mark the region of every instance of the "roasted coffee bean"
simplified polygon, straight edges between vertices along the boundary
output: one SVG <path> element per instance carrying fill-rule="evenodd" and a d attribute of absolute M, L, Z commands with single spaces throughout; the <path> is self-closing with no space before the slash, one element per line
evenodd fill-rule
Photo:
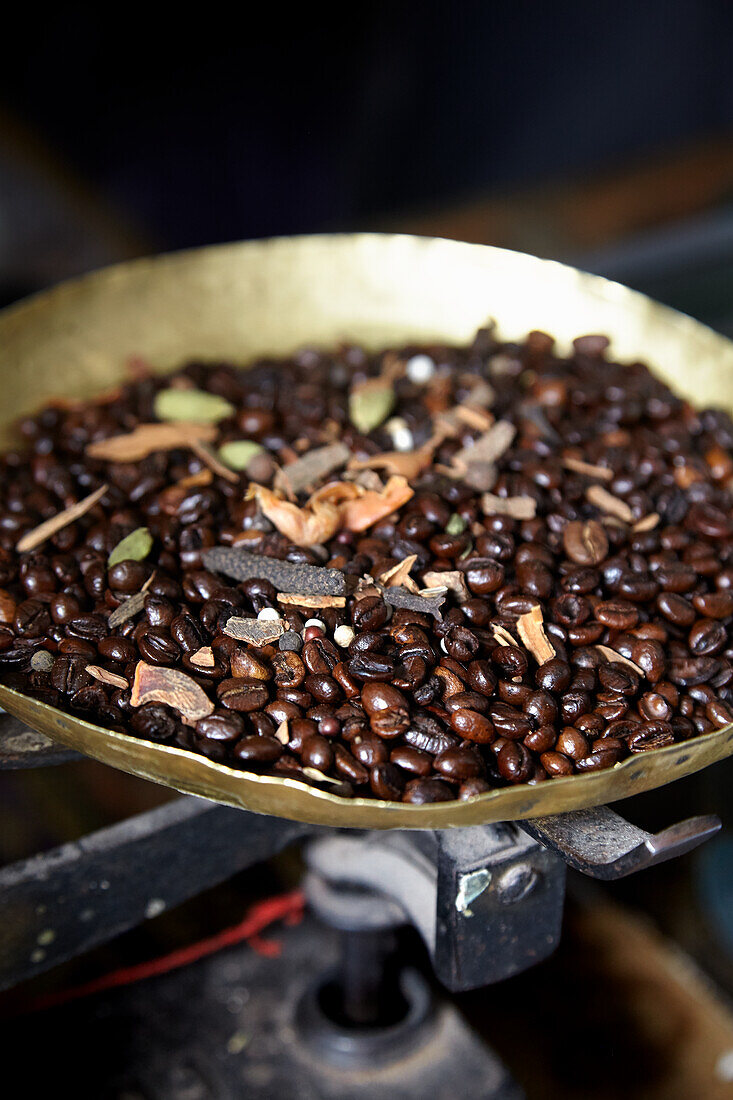
<path fill-rule="evenodd" d="M 552 751 L 548 751 L 541 754 L 540 761 L 543 767 L 550 776 L 566 776 L 572 774 L 573 770 L 573 765 L 570 759 L 561 753 Z"/>
<path fill-rule="evenodd" d="M 489 784 L 486 780 L 478 778 L 470 778 L 461 783 L 458 794 L 458 799 L 464 801 L 476 797 L 489 791 L 491 788 Z"/>
<path fill-rule="evenodd" d="M 689 627 L 695 622 L 696 616 L 694 609 L 685 597 L 673 593 L 665 592 L 657 596 L 656 605 L 658 610 L 667 620 L 678 626 Z"/>
<path fill-rule="evenodd" d="M 516 783 L 525 782 L 530 778 L 533 769 L 531 755 L 525 746 L 519 742 L 510 741 L 502 747 L 497 756 L 497 766 L 502 777 L 510 782 Z"/>
<path fill-rule="evenodd" d="M 414 747 L 407 745 L 397 747 L 391 750 L 389 758 L 391 763 L 398 766 L 404 771 L 423 777 L 431 774 L 432 768 L 432 759 L 430 754 Z"/>
<path fill-rule="evenodd" d="M 556 693 L 564 691 L 569 687 L 572 675 L 569 663 L 558 658 L 551 658 L 537 669 L 535 675 L 535 682 L 540 689 Z"/>
<path fill-rule="evenodd" d="M 595 616 L 598 621 L 614 630 L 628 630 L 636 626 L 639 620 L 639 611 L 635 605 L 623 600 L 609 600 L 597 604 L 595 608 Z"/>
<path fill-rule="evenodd" d="M 282 756 L 284 749 L 283 745 L 274 737 L 266 735 L 261 736 L 255 735 L 247 735 L 236 744 L 233 751 L 236 757 L 240 760 L 248 763 L 261 764 L 272 764 Z"/>
<path fill-rule="evenodd" d="M 259 681 L 235 677 L 223 680 L 217 685 L 216 694 L 222 704 L 229 709 L 240 712 L 249 712 L 262 709 L 268 703 L 268 692 L 266 687 Z"/>
<path fill-rule="evenodd" d="M 463 780 L 483 775 L 485 769 L 480 757 L 474 750 L 459 747 L 446 750 L 435 757 L 434 764 L 435 770 L 445 777 L 451 779 Z"/>
<path fill-rule="evenodd" d="M 492 696 L 498 679 L 488 660 L 481 659 L 472 661 L 468 666 L 467 672 L 468 684 L 472 690 L 486 696 Z"/>
<path fill-rule="evenodd" d="M 700 619 L 693 626 L 688 636 L 689 651 L 696 656 L 710 656 L 716 654 L 726 647 L 728 642 L 726 629 L 722 623 L 713 619 Z"/>
<path fill-rule="evenodd" d="M 660 748 L 674 743 L 674 729 L 668 722 L 661 720 L 649 720 L 640 724 L 634 732 L 626 739 L 629 748 L 632 753 L 647 751 L 651 749 Z"/>
<path fill-rule="evenodd" d="M 497 733 L 501 736 L 514 740 L 524 738 L 532 729 L 532 724 L 527 716 L 509 705 L 499 702 L 491 703 L 489 710 L 490 717 Z"/>
<path fill-rule="evenodd" d="M 585 757 L 588 753 L 589 748 L 587 739 L 579 730 L 571 726 L 566 726 L 562 730 L 557 738 L 555 745 L 556 751 L 572 759 L 577 762 Z"/>
<path fill-rule="evenodd" d="M 13 624 L 13 628 L 16 634 L 26 638 L 34 638 L 41 637 L 47 633 L 51 625 L 51 618 L 47 607 L 37 599 L 28 599 L 17 605 Z"/>
<path fill-rule="evenodd" d="M 196 731 L 199 736 L 207 740 L 219 742 L 234 742 L 244 733 L 244 722 L 238 714 L 231 712 L 226 714 L 213 714 L 196 722 Z"/>
<path fill-rule="evenodd" d="M 366 768 L 355 759 L 352 754 L 340 745 L 336 745 L 334 749 L 334 761 L 336 772 L 351 782 L 358 786 L 369 782 L 369 773 Z"/>
<path fill-rule="evenodd" d="M 605 531 L 601 524 L 595 520 L 589 520 L 585 522 L 575 521 L 568 523 L 563 534 L 563 545 L 566 553 L 572 562 L 585 566 L 594 566 L 599 564 L 607 557 L 609 546 Z"/>
<path fill-rule="evenodd" d="M 355 758 L 368 769 L 378 764 L 386 762 L 390 758 L 388 746 L 382 738 L 366 733 L 356 736 L 350 743 L 351 751 Z M 433 768 L 430 762 L 428 768 L 428 775 Z"/>
<path fill-rule="evenodd" d="M 417 778 L 407 782 L 402 798 L 403 801 L 414 804 L 424 804 L 452 800 L 454 796 L 452 789 L 445 781 L 437 779 Z"/>
<path fill-rule="evenodd" d="M 304 765 L 315 768 L 323 772 L 328 772 L 334 761 L 334 754 L 332 746 L 327 739 L 316 732 L 305 740 L 301 752 L 301 760 Z"/>
<path fill-rule="evenodd" d="M 393 658 L 383 655 L 370 653 L 366 654 L 360 654 L 351 658 L 347 664 L 348 672 L 355 680 L 363 682 L 388 682 L 393 679 L 396 663 Z"/>
<path fill-rule="evenodd" d="M 725 619 L 733 615 L 733 591 L 727 590 L 713 593 L 696 594 L 692 599 L 695 609 L 703 616 L 713 619 Z M 691 625 L 691 620 L 683 625 Z"/>
<path fill-rule="evenodd" d="M 405 777 L 399 768 L 390 763 L 379 763 L 372 767 L 369 774 L 369 781 L 373 793 L 377 798 L 395 801 L 399 799 L 405 786 Z"/>

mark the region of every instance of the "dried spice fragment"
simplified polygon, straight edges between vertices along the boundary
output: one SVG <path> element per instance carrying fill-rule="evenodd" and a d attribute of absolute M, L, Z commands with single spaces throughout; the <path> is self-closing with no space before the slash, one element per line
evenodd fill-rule
<path fill-rule="evenodd" d="M 491 428 L 465 447 L 458 451 L 453 457 L 453 467 L 468 466 L 477 462 L 493 464 L 508 450 L 516 434 L 516 428 L 509 421 L 499 420 Z"/>
<path fill-rule="evenodd" d="M 344 466 L 351 457 L 351 451 L 345 444 L 337 442 L 308 452 L 297 460 L 278 470 L 274 482 L 274 489 L 293 496 L 312 488 L 322 479 Z"/>
<path fill-rule="evenodd" d="M 279 592 L 309 592 L 313 594 L 338 595 L 348 594 L 355 586 L 356 580 L 338 570 L 325 567 L 293 563 L 235 548 L 215 547 L 204 552 L 202 556 L 204 564 L 210 570 L 222 573 L 238 581 L 257 579 L 269 580 Z"/>
<path fill-rule="evenodd" d="M 517 646 L 518 642 L 505 627 L 500 624 L 491 623 L 491 629 L 497 642 L 502 646 Z"/>
<path fill-rule="evenodd" d="M 534 605 L 530 612 L 520 615 L 517 621 L 517 629 L 520 637 L 525 646 L 532 654 L 540 666 L 557 655 L 545 632 L 542 609 L 539 605 Z"/>
<path fill-rule="evenodd" d="M 279 593 L 277 597 L 278 602 L 290 606 L 294 606 L 310 608 L 325 608 L 330 607 L 341 608 L 345 607 L 346 598 L 342 596 L 318 595 L 299 593 Z"/>
<path fill-rule="evenodd" d="M 222 632 L 232 638 L 260 647 L 270 644 L 278 640 L 288 630 L 288 625 L 284 619 L 255 619 L 233 616 L 227 620 Z"/>
<path fill-rule="evenodd" d="M 170 707 L 180 713 L 184 722 L 191 724 L 202 718 L 210 715 L 214 710 L 214 704 L 192 677 L 176 669 L 148 664 L 141 660 L 136 666 L 130 699 L 130 706 L 138 707 L 150 702 L 158 702 Z"/>
<path fill-rule="evenodd" d="M 533 519 L 536 515 L 537 503 L 533 497 L 521 496 L 503 498 L 490 493 L 483 493 L 481 504 L 485 515 L 506 515 L 514 519 L 523 520 Z"/>
<path fill-rule="evenodd" d="M 305 548 L 325 543 L 335 535 L 341 526 L 341 514 L 339 508 L 325 500 L 312 499 L 302 508 L 291 502 L 281 499 L 276 493 L 262 486 L 252 484 L 251 494 L 256 498 L 263 513 L 286 538 L 295 545 Z"/>
<path fill-rule="evenodd" d="M 383 452 L 365 459 L 352 459 L 347 467 L 351 471 L 358 471 L 382 469 L 391 475 L 402 476 L 408 480 L 412 480 L 431 464 L 433 454 L 440 441 L 439 437 L 434 437 L 418 449 L 410 451 L 397 451 Z"/>
<path fill-rule="evenodd" d="M 660 517 L 658 513 L 654 512 L 645 516 L 632 526 L 632 531 L 635 533 L 644 533 L 655 529 L 658 525 L 660 521 Z"/>
<path fill-rule="evenodd" d="M 40 649 L 34 652 L 30 662 L 30 666 L 34 671 L 41 672 L 48 672 L 52 667 L 54 663 L 54 656 L 47 650 Z"/>
<path fill-rule="evenodd" d="M 204 669 L 213 669 L 215 666 L 215 660 L 212 648 L 211 646 L 203 646 L 191 655 L 189 659 L 191 664 Z"/>
<path fill-rule="evenodd" d="M 84 515 L 97 504 L 108 490 L 109 486 L 105 484 L 80 501 L 70 506 L 60 513 L 45 521 L 29 532 L 22 536 L 16 545 L 16 552 L 21 553 L 33 550 L 55 534 Z"/>
<path fill-rule="evenodd" d="M 590 477 L 609 481 L 613 479 L 615 473 L 609 468 L 588 463 L 570 456 L 562 458 L 561 463 L 563 467 L 580 474 Z"/>
<path fill-rule="evenodd" d="M 147 591 L 153 581 L 155 574 L 151 574 L 138 593 L 133 594 L 120 604 L 110 615 L 108 619 L 108 627 L 111 631 L 143 610 Z"/>
<path fill-rule="evenodd" d="M 153 539 L 147 527 L 139 527 L 126 536 L 114 547 L 108 558 L 108 567 L 112 567 L 119 562 L 127 560 L 143 561 L 148 556 L 153 545 Z"/>
<path fill-rule="evenodd" d="M 233 416 L 236 410 L 230 403 L 220 396 L 193 388 L 169 388 L 157 392 L 154 401 L 154 413 L 161 421 L 185 421 L 198 424 L 211 424 Z"/>
<path fill-rule="evenodd" d="M 89 458 L 119 463 L 137 462 L 156 452 L 191 448 L 193 442 L 211 442 L 216 438 L 217 430 L 213 425 L 202 425 L 178 422 L 176 423 L 162 423 L 140 424 L 133 431 L 91 443 L 86 447 L 85 452 Z"/>
<path fill-rule="evenodd" d="M 444 571 L 428 571 L 423 574 L 423 581 L 427 588 L 446 588 L 456 596 L 458 602 L 462 602 L 470 598 L 470 594 L 465 582 L 465 576 L 461 570 L 446 570 Z"/>
<path fill-rule="evenodd" d="M 194 452 L 216 476 L 220 477 L 232 483 L 237 483 L 239 480 L 238 476 L 227 466 L 223 464 L 216 455 L 202 442 L 196 440 L 191 442 L 191 448 Z"/>
<path fill-rule="evenodd" d="M 588 487 L 585 494 L 588 501 L 604 513 L 614 516 L 625 523 L 633 523 L 633 512 L 626 502 L 615 496 L 600 486 L 595 485 Z"/>
<path fill-rule="evenodd" d="M 285 745 L 289 744 L 290 738 L 288 719 L 283 719 L 278 726 L 275 732 L 274 736 L 279 740 L 281 744 Z"/>
<path fill-rule="evenodd" d="M 414 491 L 404 477 L 391 476 L 382 492 L 365 491 L 358 499 L 343 502 L 340 511 L 341 525 L 346 529 L 355 532 L 363 531 L 400 508 L 412 498 Z"/>
<path fill-rule="evenodd" d="M 116 687 L 124 690 L 129 687 L 128 681 L 121 675 L 108 671 L 101 666 L 91 665 L 87 665 L 85 671 L 93 678 L 107 685 Z"/>
<path fill-rule="evenodd" d="M 386 589 L 381 592 L 384 601 L 395 607 L 431 614 L 438 620 L 442 620 L 441 608 L 446 599 L 445 588 L 438 595 L 430 593 L 426 595 L 419 593 L 413 593 L 403 587 L 395 587 Z"/>
<path fill-rule="evenodd" d="M 407 557 L 382 573 L 377 578 L 378 583 L 384 587 L 404 586 L 411 591 L 418 592 L 417 586 L 410 576 L 410 572 L 417 560 L 417 555 L 414 554 Z"/>
<path fill-rule="evenodd" d="M 636 664 L 630 659 L 624 656 L 610 647 L 601 644 L 593 646 L 610 662 L 614 662 L 621 663 L 632 669 L 640 676 L 645 678 L 646 674 L 642 668 Z"/>

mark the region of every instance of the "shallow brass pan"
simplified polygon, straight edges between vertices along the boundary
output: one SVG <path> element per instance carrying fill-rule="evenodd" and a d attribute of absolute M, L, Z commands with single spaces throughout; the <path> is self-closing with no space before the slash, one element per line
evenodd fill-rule
<path fill-rule="evenodd" d="M 221 246 L 126 263 L 59 286 L 0 313 L 1 436 L 10 442 L 12 421 L 52 396 L 87 397 L 120 381 L 129 355 L 140 354 L 162 373 L 191 358 L 226 358 L 244 364 L 260 354 L 282 355 L 306 344 L 328 347 L 349 339 L 375 348 L 407 341 L 465 342 L 491 316 L 505 339 L 519 338 L 535 327 L 554 334 L 562 347 L 579 334 L 602 331 L 612 337 L 614 355 L 621 360 L 643 360 L 694 404 L 733 408 L 733 344 L 693 320 L 622 286 L 556 263 L 499 249 L 434 239 L 364 234 L 294 238 Z M 255 775 L 232 769 L 187 751 L 110 732 L 0 686 L 0 705 L 35 729 L 98 760 L 178 790 L 263 813 L 334 826 L 388 828 L 442 828 L 549 815 L 609 802 L 671 782 L 733 753 L 733 726 L 668 748 L 635 756 L 606 771 L 494 791 L 470 801 L 417 806 L 366 799 L 342 799 L 290 779 Z"/>

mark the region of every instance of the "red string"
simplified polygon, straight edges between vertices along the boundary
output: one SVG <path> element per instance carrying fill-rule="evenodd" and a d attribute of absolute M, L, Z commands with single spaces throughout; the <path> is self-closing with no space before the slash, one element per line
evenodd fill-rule
<path fill-rule="evenodd" d="M 276 921 L 282 920 L 289 925 L 297 924 L 302 918 L 305 902 L 303 893 L 299 889 L 261 901 L 252 906 L 241 922 L 212 936 L 158 958 L 113 971 L 79 986 L 43 994 L 31 1000 L 23 1012 L 37 1012 L 107 990 L 130 984 L 180 968 L 218 951 L 246 940 L 255 951 L 266 957 L 278 957 L 282 948 L 279 941 L 262 938 L 259 933 Z"/>

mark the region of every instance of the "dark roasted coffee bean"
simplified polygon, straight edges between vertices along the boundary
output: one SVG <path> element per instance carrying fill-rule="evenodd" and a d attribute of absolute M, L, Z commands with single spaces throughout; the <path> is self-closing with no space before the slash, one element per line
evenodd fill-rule
<path fill-rule="evenodd" d="M 548 774 L 552 776 L 566 776 L 572 774 L 573 770 L 573 765 L 570 759 L 561 753 L 552 751 L 546 751 L 540 755 L 540 762 Z"/>
<path fill-rule="evenodd" d="M 557 693 L 566 690 L 570 684 L 572 674 L 568 663 L 558 658 L 553 658 L 540 666 L 535 673 L 535 681 L 538 687 L 544 690 Z"/>
<path fill-rule="evenodd" d="M 728 643 L 728 638 L 725 626 L 720 622 L 713 619 L 699 619 L 689 632 L 688 641 L 690 652 L 696 656 L 711 656 L 720 652 Z"/>
<path fill-rule="evenodd" d="M 238 714 L 232 712 L 227 714 L 214 714 L 199 720 L 196 724 L 196 733 L 207 740 L 221 742 L 232 742 L 238 739 L 244 731 L 244 722 Z"/>
<path fill-rule="evenodd" d="M 478 778 L 470 778 L 461 783 L 458 794 L 458 799 L 464 801 L 478 796 L 485 793 L 491 789 L 490 785 L 486 780 Z"/>
<path fill-rule="evenodd" d="M 502 747 L 497 756 L 497 766 L 502 777 L 510 782 L 518 783 L 527 781 L 532 773 L 532 763 L 530 753 L 524 745 L 515 741 L 510 741 Z"/>
<path fill-rule="evenodd" d="M 595 616 L 598 621 L 614 630 L 628 630 L 634 627 L 639 621 L 639 611 L 635 605 L 623 600 L 609 600 L 597 604 L 595 608 Z"/>
<path fill-rule="evenodd" d="M 599 564 L 607 557 L 609 546 L 605 531 L 601 524 L 595 520 L 583 521 L 572 521 L 567 525 L 563 534 L 563 544 L 567 555 L 573 562 L 585 566 L 594 566 Z"/>
<path fill-rule="evenodd" d="M 284 749 L 283 745 L 274 737 L 266 735 L 262 736 L 252 735 L 247 735 L 236 744 L 233 751 L 236 757 L 240 760 L 248 763 L 261 764 L 270 764 L 276 761 L 282 756 Z"/>
<path fill-rule="evenodd" d="M 379 763 L 372 767 L 369 774 L 369 781 L 373 793 L 377 798 L 395 801 L 400 798 L 405 785 L 405 775 L 399 768 L 390 763 Z"/>
<path fill-rule="evenodd" d="M 393 658 L 383 655 L 371 653 L 359 654 L 351 658 L 347 664 L 348 671 L 356 680 L 364 682 L 388 682 L 393 679 L 396 663 Z"/>
<path fill-rule="evenodd" d="M 430 754 L 414 747 L 407 745 L 397 747 L 391 750 L 389 758 L 391 762 L 407 772 L 422 776 L 430 775 L 432 768 L 432 759 Z"/>
<path fill-rule="evenodd" d="M 472 690 L 486 696 L 492 695 L 496 686 L 497 677 L 488 660 L 473 660 L 468 666 L 467 672 L 468 676 L 468 683 Z"/>
<path fill-rule="evenodd" d="M 444 781 L 437 779 L 418 778 L 408 781 L 402 796 L 403 801 L 415 804 L 423 804 L 454 800 L 454 794 L 450 786 Z"/>
<path fill-rule="evenodd" d="M 344 748 L 340 745 L 336 745 L 334 749 L 334 761 L 336 772 L 348 780 L 358 786 L 367 783 L 369 779 L 369 773 L 365 767 L 361 764 Z"/>
<path fill-rule="evenodd" d="M 445 777 L 451 779 L 463 780 L 474 777 L 483 776 L 485 769 L 478 753 L 468 748 L 460 748 L 447 749 L 435 757 L 434 764 L 435 770 Z"/>
<path fill-rule="evenodd" d="M 221 703 L 229 709 L 240 712 L 249 712 L 261 709 L 268 703 L 268 689 L 259 681 L 240 678 L 230 678 L 220 682 L 217 686 L 216 693 Z"/>

